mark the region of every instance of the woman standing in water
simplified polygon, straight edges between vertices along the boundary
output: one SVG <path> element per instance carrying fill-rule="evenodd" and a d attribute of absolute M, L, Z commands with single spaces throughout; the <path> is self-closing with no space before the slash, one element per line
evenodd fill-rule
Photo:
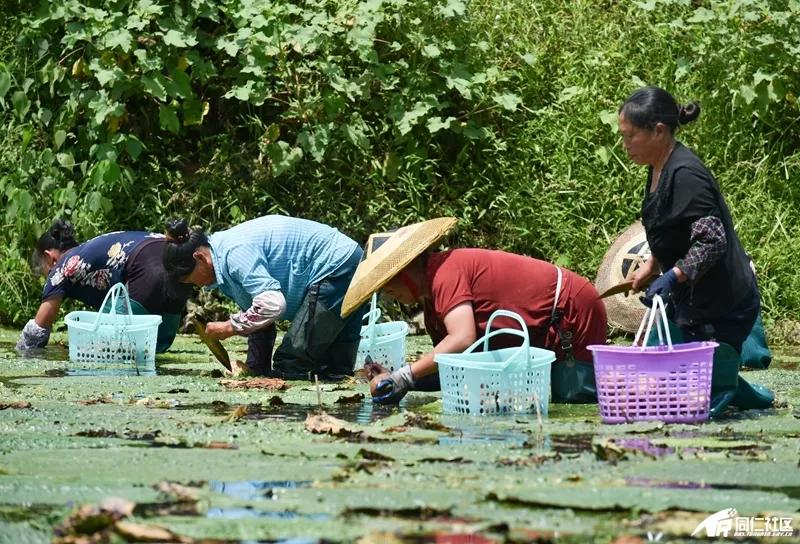
<path fill-rule="evenodd" d="M 635 274 L 633 287 L 638 290 L 651 276 L 658 276 L 647 289 L 641 301 L 649 306 L 656 294 L 669 302 L 671 317 L 680 329 L 685 341 L 713 340 L 727 344 L 739 353 L 759 313 L 760 296 L 750 261 L 734 229 L 729 209 L 711 172 L 695 154 L 674 137 L 678 128 L 696 120 L 700 114 L 700 106 L 695 103 L 681 105 L 665 90 L 653 86 L 642 88 L 633 93 L 619 109 L 618 119 L 624 147 L 633 163 L 648 167 L 643 191 L 642 220 L 652 255 Z M 717 413 L 735 399 L 750 392 L 745 381 L 738 378 L 739 395 L 735 378 L 732 387 L 717 391 L 711 406 Z M 737 374 L 738 365 L 730 370 Z"/>

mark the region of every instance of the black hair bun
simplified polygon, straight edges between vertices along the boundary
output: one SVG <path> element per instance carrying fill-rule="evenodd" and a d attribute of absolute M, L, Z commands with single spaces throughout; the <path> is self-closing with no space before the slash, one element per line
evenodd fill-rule
<path fill-rule="evenodd" d="M 49 230 L 49 233 L 55 241 L 62 243 L 68 243 L 75 242 L 75 233 L 73 225 L 69 222 L 59 218 L 54 221 Z"/>
<path fill-rule="evenodd" d="M 189 239 L 190 232 L 188 222 L 182 218 L 176 218 L 168 221 L 166 225 L 166 230 L 168 238 L 174 241 L 182 243 Z"/>
<path fill-rule="evenodd" d="M 678 120 L 680 125 L 684 125 L 688 123 L 692 122 L 698 118 L 700 114 L 700 106 L 697 102 L 693 102 L 688 104 L 678 106 Z"/>

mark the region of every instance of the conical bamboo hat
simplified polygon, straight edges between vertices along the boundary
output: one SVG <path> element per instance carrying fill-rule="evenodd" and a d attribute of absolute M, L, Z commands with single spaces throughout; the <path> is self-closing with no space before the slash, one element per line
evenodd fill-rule
<path fill-rule="evenodd" d="M 598 270 L 597 277 L 595 284 L 598 292 L 602 292 L 611 287 L 632 279 L 635 272 L 639 267 L 650 255 L 650 250 L 647 241 L 644 228 L 641 222 L 636 222 L 620 234 L 606 253 Z M 627 296 L 619 294 L 608 297 L 604 299 L 610 325 L 628 332 L 636 332 L 645 311 L 645 307 L 639 300 L 639 295 L 631 293 Z"/>
<path fill-rule="evenodd" d="M 345 317 L 369 299 L 373 293 L 382 287 L 405 267 L 448 232 L 456 225 L 457 221 L 454 217 L 442 217 L 402 227 L 392 233 L 376 249 L 372 242 L 368 243 L 367 254 L 356 270 L 342 304 L 341 316 Z M 381 233 L 382 238 L 387 233 Z"/>

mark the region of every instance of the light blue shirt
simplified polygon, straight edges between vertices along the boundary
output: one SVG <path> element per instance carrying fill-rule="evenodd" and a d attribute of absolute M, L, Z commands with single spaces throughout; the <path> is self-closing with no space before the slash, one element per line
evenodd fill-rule
<path fill-rule="evenodd" d="M 358 246 L 356 242 L 332 227 L 309 220 L 276 215 L 270 215 L 248 221 L 226 230 L 209 235 L 209 242 L 217 283 L 208 287 L 217 287 L 244 311 L 250 307 L 255 296 L 269 290 L 281 290 L 286 300 L 286 309 L 283 319 L 292 320 L 300 307 L 310 286 L 333 273 L 351 256 Z"/>

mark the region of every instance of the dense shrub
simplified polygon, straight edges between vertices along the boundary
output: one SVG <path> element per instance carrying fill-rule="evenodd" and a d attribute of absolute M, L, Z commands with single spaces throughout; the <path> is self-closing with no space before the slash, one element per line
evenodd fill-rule
<path fill-rule="evenodd" d="M 591 277 L 614 234 L 637 218 L 644 173 L 627 162 L 615 131 L 615 110 L 628 93 L 645 82 L 665 86 L 681 99 L 702 101 L 703 117 L 680 137 L 703 157 L 719 178 L 744 241 L 759 266 L 768 316 L 775 318 L 800 310 L 800 283 L 790 258 L 800 247 L 798 152 L 800 25 L 800 3 L 750 0 L 610 2 L 507 0 L 371 0 L 283 2 L 260 0 L 64 0 L 44 2 L 33 16 L 17 18 L 0 39 L 0 122 L 5 130 L 0 151 L 0 191 L 5 209 L 0 295 L 0 320 L 17 322 L 31 313 L 37 289 L 25 272 L 25 257 L 34 238 L 54 215 L 70 216 L 85 237 L 115 228 L 160 228 L 163 218 L 180 213 L 209 228 L 219 228 L 262 213 L 291 213 L 327 222 L 361 240 L 368 232 L 435 215 L 452 214 L 462 219 L 457 243 L 500 247 L 556 260 Z M 18 5 L 6 2 L 6 13 L 17 15 Z"/>

